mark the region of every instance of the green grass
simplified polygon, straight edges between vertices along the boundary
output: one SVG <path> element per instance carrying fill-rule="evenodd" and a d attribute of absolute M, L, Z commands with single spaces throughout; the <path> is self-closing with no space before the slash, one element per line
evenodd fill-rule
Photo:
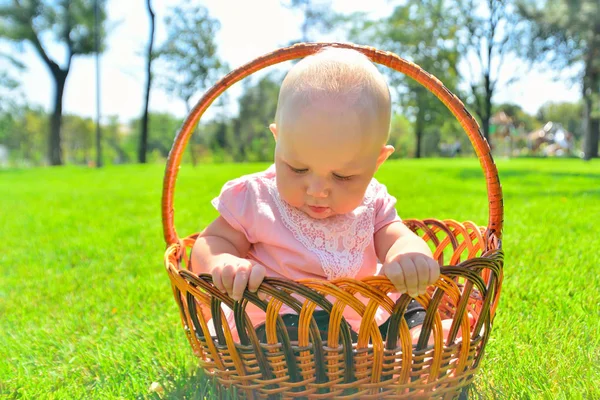
<path fill-rule="evenodd" d="M 180 325 L 178 313 L 162 263 L 163 250 L 160 202 L 163 169 L 162 165 L 110 167 L 98 170 L 73 167 L 25 170 L 0 170 L 0 398 L 64 399 L 97 398 L 153 398 L 148 388 L 155 380 L 165 388 L 165 397 L 182 398 L 206 389 Z M 505 276 L 501 302 L 490 341 L 476 381 L 476 392 L 484 398 L 600 398 L 600 163 L 575 160 L 500 160 L 498 164 L 505 196 Z M 487 222 L 485 183 L 477 160 L 406 160 L 386 163 L 378 176 L 398 198 L 398 210 L 403 218 L 449 218 L 474 221 L 483 225 Z M 200 230 L 217 215 L 208 202 L 227 179 L 262 169 L 265 165 L 183 166 L 176 193 L 176 226 L 181 236 Z"/>

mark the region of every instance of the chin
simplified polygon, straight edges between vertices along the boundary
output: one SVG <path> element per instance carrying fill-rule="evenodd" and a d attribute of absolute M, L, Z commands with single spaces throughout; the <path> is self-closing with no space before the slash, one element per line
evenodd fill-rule
<path fill-rule="evenodd" d="M 334 215 L 333 213 L 322 214 L 308 213 L 309 216 L 314 219 L 321 220 L 326 219 Z"/>
<path fill-rule="evenodd" d="M 315 219 L 320 220 L 328 218 L 336 214 L 334 211 L 330 209 L 325 212 L 321 213 L 313 212 L 310 208 L 306 207 L 306 208 L 302 209 L 302 211 L 312 218 Z"/>

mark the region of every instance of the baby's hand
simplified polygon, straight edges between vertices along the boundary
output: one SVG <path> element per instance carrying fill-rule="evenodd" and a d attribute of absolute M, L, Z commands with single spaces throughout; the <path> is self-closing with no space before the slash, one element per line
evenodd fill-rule
<path fill-rule="evenodd" d="M 438 263 L 430 257 L 421 253 L 414 252 L 410 253 L 400 254 L 384 264 L 382 270 L 383 274 L 388 277 L 400 293 L 406 293 L 413 298 L 426 292 L 427 287 L 439 280 L 440 270 Z"/>
<path fill-rule="evenodd" d="M 212 269 L 212 276 L 215 287 L 224 293 L 226 293 L 234 300 L 238 301 L 242 299 L 243 293 L 247 286 L 249 291 L 256 292 L 266 275 L 266 270 L 262 265 L 254 263 L 249 260 L 240 258 L 229 254 L 223 254 L 215 258 L 215 265 Z"/>

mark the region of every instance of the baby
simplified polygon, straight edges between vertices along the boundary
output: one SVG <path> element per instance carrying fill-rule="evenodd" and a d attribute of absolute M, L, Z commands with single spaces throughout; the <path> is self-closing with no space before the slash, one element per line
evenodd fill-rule
<path fill-rule="evenodd" d="M 382 273 L 389 278 L 399 292 L 415 297 L 421 294 L 438 279 L 440 270 L 427 244 L 403 224 L 395 209 L 396 201 L 373 176 L 395 149 L 387 143 L 390 124 L 391 106 L 389 89 L 382 75 L 366 56 L 353 50 L 328 48 L 299 62 L 289 71 L 281 86 L 275 120 L 270 129 L 276 141 L 275 164 L 265 171 L 228 182 L 213 203 L 221 215 L 199 235 L 192 252 L 193 272 L 212 274 L 214 285 L 235 300 L 240 300 L 245 289 L 255 292 L 266 276 L 294 279 L 309 278 L 334 279 L 340 277 L 362 278 Z M 265 321 L 265 313 L 252 305 L 248 305 L 247 312 L 256 327 Z M 360 316 L 351 313 L 345 316 L 354 332 L 359 330 Z M 424 314 L 414 300 L 409 308 Z M 387 316 L 378 314 L 376 318 L 380 326 Z M 232 321 L 231 311 L 227 317 Z"/>

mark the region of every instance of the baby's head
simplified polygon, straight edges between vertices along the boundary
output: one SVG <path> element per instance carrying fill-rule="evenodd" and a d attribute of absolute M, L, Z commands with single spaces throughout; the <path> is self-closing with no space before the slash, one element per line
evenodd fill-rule
<path fill-rule="evenodd" d="M 283 81 L 280 91 L 275 123 L 270 126 L 276 140 L 275 160 L 278 190 L 285 201 L 315 218 L 324 218 L 350 212 L 361 204 L 368 185 L 379 166 L 387 159 L 394 149 L 386 144 L 389 132 L 391 109 L 389 89 L 382 75 L 366 56 L 354 50 L 329 48 L 302 60 L 292 68 Z"/>

